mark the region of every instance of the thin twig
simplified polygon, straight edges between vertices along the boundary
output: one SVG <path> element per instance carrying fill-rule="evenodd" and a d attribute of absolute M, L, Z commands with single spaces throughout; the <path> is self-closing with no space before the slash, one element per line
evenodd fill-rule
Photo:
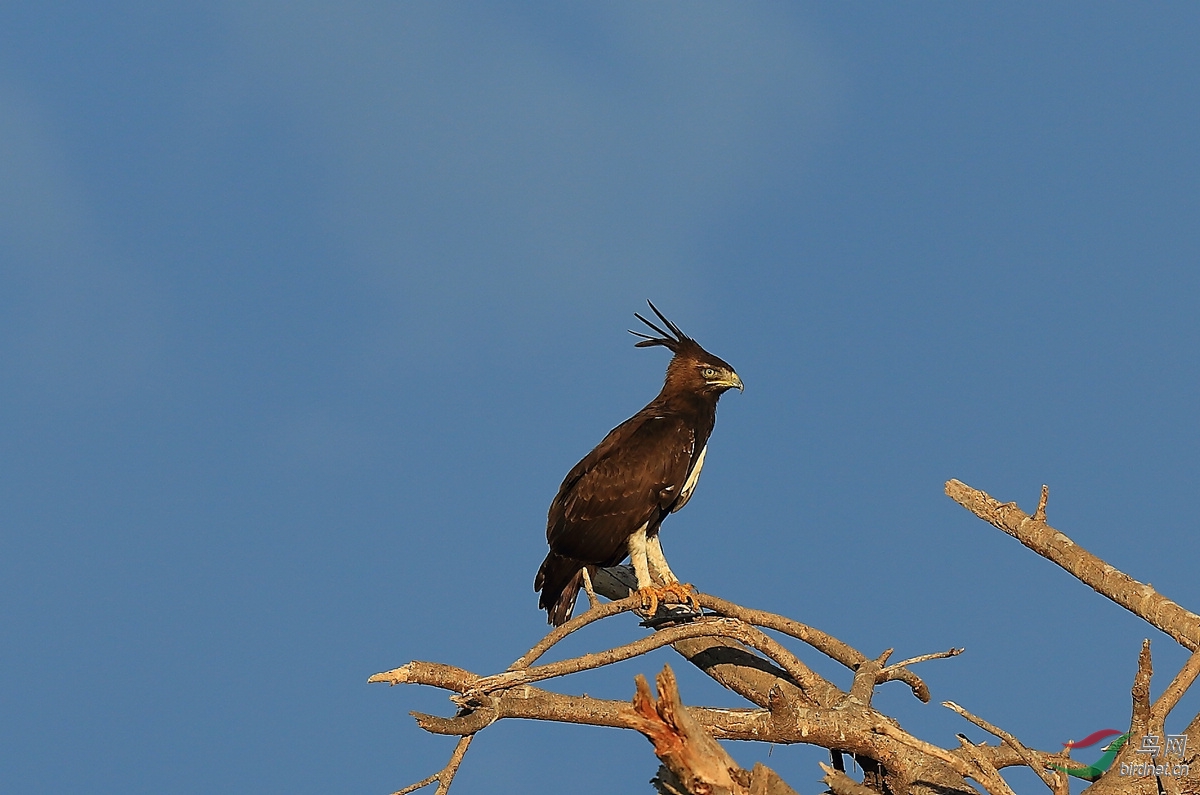
<path fill-rule="evenodd" d="M 904 660 L 881 669 L 880 675 L 885 676 L 890 673 L 906 667 L 928 661 L 939 659 L 943 659 L 957 656 L 965 652 L 965 648 L 952 648 L 943 652 L 938 652 L 922 655 Z"/>
<path fill-rule="evenodd" d="M 842 641 L 826 633 L 796 621 L 769 612 L 747 608 L 709 594 L 702 593 L 697 595 L 701 605 L 723 615 L 742 620 L 746 623 L 783 633 L 806 643 L 832 659 L 855 671 L 868 659 L 865 655 Z M 924 702 L 929 702 L 930 696 L 928 688 L 920 678 L 911 672 L 899 666 L 889 666 L 888 673 L 876 683 L 899 680 L 908 684 L 916 697 Z"/>
<path fill-rule="evenodd" d="M 1035 521 L 1046 522 L 1047 517 L 1046 510 L 1048 499 L 1048 485 L 1043 484 L 1041 488 L 1041 493 L 1038 505 L 1032 517 Z"/>
<path fill-rule="evenodd" d="M 438 772 L 421 781 L 397 791 L 392 795 L 407 795 L 436 781 L 438 785 L 435 795 L 446 795 L 474 735 L 468 735 L 460 738 L 446 766 Z"/>
<path fill-rule="evenodd" d="M 853 670 L 868 657 L 849 645 L 820 630 L 785 617 L 765 611 L 744 607 L 712 595 L 702 593 L 696 595 L 702 605 L 722 615 L 742 620 L 746 623 L 778 631 L 806 643 L 849 668 Z"/>
<path fill-rule="evenodd" d="M 1066 782 L 1061 774 L 1047 770 L 1047 764 L 1045 759 L 1039 758 L 1038 753 L 1031 750 L 1009 733 L 978 717 L 954 702 L 945 700 L 942 705 L 954 711 L 964 718 L 1000 739 L 1017 753 L 1026 764 L 1038 775 L 1054 794 L 1062 791 Z"/>
<path fill-rule="evenodd" d="M 508 667 L 507 671 L 515 671 L 527 668 L 556 644 L 574 632 L 594 622 L 607 617 L 640 608 L 642 600 L 632 595 L 623 599 L 596 606 L 555 628 L 525 654 Z"/>
<path fill-rule="evenodd" d="M 841 699 L 842 693 L 837 687 L 815 673 L 802 662 L 788 649 L 755 627 L 738 621 L 740 628 L 738 634 L 729 636 L 757 649 L 779 665 L 814 703 L 822 705 L 830 705 Z"/>
<path fill-rule="evenodd" d="M 469 704 L 477 697 L 498 690 L 592 669 L 623 661 L 687 638 L 710 637 L 729 637 L 752 646 L 765 654 L 781 666 L 814 700 L 828 696 L 829 689 L 837 689 L 809 669 L 785 648 L 758 630 L 736 619 L 720 618 L 702 620 L 688 624 L 660 630 L 653 635 L 603 652 L 591 653 L 582 656 L 544 665 L 509 671 L 478 680 L 471 689 L 451 699 L 463 706 Z"/>

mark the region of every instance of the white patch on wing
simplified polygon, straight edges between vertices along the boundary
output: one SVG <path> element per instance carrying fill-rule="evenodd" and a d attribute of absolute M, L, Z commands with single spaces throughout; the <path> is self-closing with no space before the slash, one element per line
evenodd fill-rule
<path fill-rule="evenodd" d="M 689 474 L 681 492 L 679 500 L 671 512 L 678 511 L 688 502 L 700 475 L 704 462 L 707 449 L 706 445 L 700 452 L 695 464 Z"/>

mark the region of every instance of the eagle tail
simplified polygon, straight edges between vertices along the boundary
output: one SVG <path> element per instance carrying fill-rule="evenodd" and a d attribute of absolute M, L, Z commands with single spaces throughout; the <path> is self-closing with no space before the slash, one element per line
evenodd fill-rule
<path fill-rule="evenodd" d="M 548 623 L 558 626 L 569 620 L 579 591 L 583 584 L 582 574 L 583 568 L 589 568 L 587 563 L 549 551 L 536 576 L 534 586 L 536 591 L 540 591 L 539 607 L 548 611 Z"/>

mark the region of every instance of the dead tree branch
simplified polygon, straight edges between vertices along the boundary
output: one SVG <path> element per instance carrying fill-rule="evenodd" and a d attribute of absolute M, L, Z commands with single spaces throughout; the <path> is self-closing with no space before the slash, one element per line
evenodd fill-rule
<path fill-rule="evenodd" d="M 439 795 L 445 795 L 474 734 L 507 717 L 639 730 L 650 738 L 663 765 L 656 783 L 662 793 L 728 793 L 732 795 L 795 795 L 770 769 L 758 764 L 749 772 L 737 766 L 718 741 L 754 740 L 778 744 L 807 743 L 854 756 L 865 772 L 862 783 L 824 765 L 825 781 L 834 795 L 976 795 L 969 778 L 991 795 L 1011 795 L 1012 790 L 997 771 L 1018 764 L 1032 768 L 1056 795 L 1067 795 L 1066 776 L 1050 771 L 1068 757 L 1032 749 L 1013 736 L 949 701 L 945 705 L 1003 741 L 1001 745 L 976 745 L 961 737 L 957 748 L 942 748 L 910 735 L 896 721 L 872 708 L 875 688 L 889 681 L 903 681 L 920 701 L 930 700 L 929 688 L 908 666 L 961 654 L 962 648 L 911 657 L 888 666 L 891 648 L 872 658 L 829 634 L 783 616 L 738 605 L 708 594 L 697 594 L 698 603 L 710 612 L 700 619 L 658 629 L 616 647 L 538 665 L 539 660 L 565 638 L 596 621 L 641 609 L 640 599 L 630 595 L 634 577 L 623 567 L 598 570 L 587 581 L 590 609 L 549 633 L 504 671 L 485 676 L 450 665 L 416 660 L 369 678 L 374 683 L 428 685 L 446 690 L 459 709 L 450 717 L 412 713 L 423 730 L 461 738 L 444 769 L 396 794 L 403 795 L 437 782 Z M 1131 730 L 1137 735 L 1162 730 L 1163 721 L 1200 673 L 1200 618 L 1100 560 L 1045 523 L 1046 489 L 1033 516 L 953 480 L 945 492 L 970 510 L 1173 637 L 1195 653 L 1156 701 L 1150 701 L 1151 657 L 1148 643 L 1143 646 L 1132 690 Z M 738 709 L 683 705 L 672 671 L 666 667 L 658 678 L 656 699 L 639 675 L 634 702 L 552 692 L 534 684 L 629 660 L 668 645 L 724 687 L 746 698 L 752 706 Z M 841 686 L 815 673 L 785 642 L 797 640 L 844 666 L 851 673 Z M 1088 794 L 1154 795 L 1145 781 L 1131 789 L 1105 774 Z M 1190 781 L 1164 783 L 1162 792 L 1200 795 Z M 1188 737 L 1200 746 L 1199 716 L 1187 728 Z M 1117 760 L 1129 759 L 1133 743 L 1126 743 Z"/>
<path fill-rule="evenodd" d="M 1150 694 L 1150 686 L 1153 670 L 1150 640 L 1143 641 L 1138 660 L 1138 667 L 1131 690 L 1132 706 L 1131 729 L 1135 734 L 1142 735 L 1148 731 L 1151 719 L 1150 714 L 1151 705 Z"/>
<path fill-rule="evenodd" d="M 1038 506 L 1032 516 L 1026 514 L 1014 503 L 1001 503 L 985 493 L 952 479 L 945 486 L 946 494 L 973 513 L 1021 542 L 1025 546 L 1059 566 L 1099 593 L 1115 602 L 1170 636 L 1194 654 L 1157 701 L 1151 702 L 1150 689 L 1152 666 L 1149 640 L 1143 643 L 1131 693 L 1130 741 L 1123 746 L 1113 763 L 1113 769 L 1132 762 L 1137 752 L 1135 738 L 1162 735 L 1166 717 L 1200 672 L 1200 617 L 1161 595 L 1151 586 L 1137 581 L 1076 544 L 1064 534 L 1046 523 L 1047 486 L 1043 486 Z M 1178 781 L 1171 777 L 1155 776 L 1128 779 L 1111 773 L 1111 767 L 1087 792 L 1096 794 L 1147 795 L 1177 792 L 1200 795 L 1200 784 L 1194 779 Z M 1200 715 L 1186 728 L 1185 735 L 1190 743 L 1200 743 Z M 1001 756 L 998 750 L 992 753 L 993 758 Z"/>
<path fill-rule="evenodd" d="M 904 660 L 881 669 L 879 682 L 887 681 L 891 681 L 890 675 L 912 665 L 928 661 L 939 659 L 944 659 L 956 656 L 965 652 L 965 648 L 952 648 L 944 652 L 938 652 L 922 655 Z"/>
<path fill-rule="evenodd" d="M 814 673 L 785 648 L 756 629 L 735 619 L 721 618 L 708 618 L 692 623 L 660 630 L 653 635 L 613 649 L 536 667 L 509 671 L 479 680 L 455 701 L 465 706 L 482 696 L 497 690 L 601 667 L 636 657 L 658 648 L 691 638 L 727 638 L 739 641 L 764 653 L 787 673 L 816 704 L 830 700 L 832 686 Z"/>
<path fill-rule="evenodd" d="M 1158 593 L 1153 587 L 1135 580 L 1076 544 L 1063 533 L 1046 524 L 1044 520 L 1027 515 L 1014 503 L 1001 503 L 985 493 L 956 480 L 949 480 L 945 486 L 946 494 L 975 515 L 1015 538 L 1028 548 L 1058 565 L 1097 592 L 1129 610 L 1170 636 L 1190 651 L 1200 650 L 1200 616 L 1185 609 Z M 1043 503 L 1039 512 L 1043 517 L 1045 512 Z"/>
<path fill-rule="evenodd" d="M 1200 672 L 1200 650 L 1192 654 L 1185 665 L 1150 708 L 1150 722 L 1161 725 L 1167 716 L 1175 707 L 1180 699 L 1193 683 Z"/>
<path fill-rule="evenodd" d="M 421 781 L 397 791 L 392 795 L 407 795 L 436 781 L 438 785 L 435 795 L 446 795 L 473 738 L 473 735 L 467 735 L 460 738 L 449 760 L 443 769 Z"/>
<path fill-rule="evenodd" d="M 981 784 L 987 792 L 993 795 L 1017 795 L 1000 775 L 996 767 L 985 754 L 981 752 L 980 748 L 969 742 L 965 736 L 958 735 L 960 746 L 959 750 L 972 761 L 971 777 Z"/>
<path fill-rule="evenodd" d="M 725 750 L 683 706 L 674 675 L 669 666 L 665 666 L 657 678 L 658 698 L 654 698 L 645 678 L 639 674 L 636 678 L 636 691 L 631 709 L 627 714 L 628 726 L 645 735 L 653 744 L 655 751 L 680 791 L 693 795 L 751 795 L 755 790 L 764 791 L 766 780 L 771 774 L 769 769 L 757 764 L 753 772 L 742 769 Z M 780 781 L 773 789 L 781 795 L 795 795 L 794 791 Z M 763 785 L 755 788 L 755 778 Z"/>
<path fill-rule="evenodd" d="M 1054 795 L 1068 795 L 1069 789 L 1066 776 L 1050 769 L 1050 761 L 1048 755 L 1030 750 L 1013 735 L 974 715 L 952 701 L 945 701 L 943 705 L 1000 739 L 1014 751 L 1043 781 Z"/>
<path fill-rule="evenodd" d="M 747 624 L 777 631 L 803 642 L 855 672 L 868 658 L 857 650 L 829 634 L 786 617 L 764 611 L 747 608 L 709 594 L 696 594 L 701 605 L 719 615 L 738 619 Z M 637 584 L 630 566 L 618 566 L 600 570 L 597 574 L 595 585 L 597 592 L 609 598 L 622 601 L 629 598 Z M 925 703 L 930 700 L 929 689 L 921 679 L 905 667 L 912 663 L 953 656 L 964 651 L 959 649 L 950 653 L 938 653 L 924 656 L 890 666 L 882 671 L 877 682 L 902 681 L 910 686 L 915 696 Z M 677 644 L 676 649 L 689 656 Z"/>
<path fill-rule="evenodd" d="M 874 727 L 891 720 L 869 708 L 873 689 L 882 682 L 906 676 L 924 691 L 921 680 L 893 665 L 891 675 L 883 675 L 883 664 L 891 650 L 874 661 L 827 635 L 787 620 L 701 594 L 701 603 L 751 617 L 767 626 L 786 627 L 792 636 L 803 633 L 823 649 L 836 649 L 839 656 L 860 662 L 847 692 L 811 671 L 788 649 L 739 617 L 715 616 L 660 631 L 617 648 L 539 666 L 528 665 L 565 636 L 598 619 L 630 610 L 637 599 L 599 605 L 553 631 L 517 662 L 527 664 L 487 678 L 454 666 L 418 661 L 372 676 L 369 681 L 392 684 L 425 684 L 448 690 L 461 709 L 453 718 L 414 713 L 420 727 L 434 733 L 468 736 L 503 718 L 523 718 L 628 728 L 629 703 L 556 693 L 533 687 L 533 683 L 627 659 L 670 644 L 723 684 L 748 695 L 759 709 L 682 708 L 695 725 L 715 739 L 749 739 L 780 743 L 812 743 L 845 750 L 864 760 L 876 760 L 892 779 L 894 792 L 906 791 L 916 781 L 937 783 L 937 792 L 969 794 L 971 790 L 952 769 L 875 734 Z M 602 592 L 603 577 L 596 577 L 596 589 Z"/>
<path fill-rule="evenodd" d="M 830 789 L 833 795 L 878 795 L 877 791 L 870 788 L 853 780 L 843 771 L 839 771 L 824 763 L 819 763 L 820 768 L 826 773 L 822 780 Z"/>

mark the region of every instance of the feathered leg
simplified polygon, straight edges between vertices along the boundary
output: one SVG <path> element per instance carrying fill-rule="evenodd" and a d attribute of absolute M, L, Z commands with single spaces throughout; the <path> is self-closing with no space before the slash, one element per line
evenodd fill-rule
<path fill-rule="evenodd" d="M 695 611 L 699 612 L 699 606 L 691 592 L 690 587 L 680 584 L 667 566 L 656 534 L 650 537 L 647 536 L 647 527 L 644 525 L 629 538 L 628 547 L 644 611 L 652 616 L 656 613 L 660 602 L 668 602 L 691 605 Z M 664 585 L 657 586 L 651 575 L 652 567 Z"/>
<path fill-rule="evenodd" d="M 647 526 L 643 525 L 628 539 L 628 547 L 631 561 L 634 571 L 638 589 L 638 593 L 641 597 L 644 609 L 652 615 L 656 612 L 659 600 L 659 595 L 655 588 L 649 571 L 648 552 Z"/>
<path fill-rule="evenodd" d="M 656 534 L 647 539 L 647 546 L 646 550 L 649 569 L 663 585 L 662 591 L 666 594 L 673 595 L 680 604 L 686 603 L 698 614 L 701 610 L 700 606 L 694 595 L 694 588 L 689 584 L 682 584 L 669 568 L 661 546 L 660 535 Z"/>

